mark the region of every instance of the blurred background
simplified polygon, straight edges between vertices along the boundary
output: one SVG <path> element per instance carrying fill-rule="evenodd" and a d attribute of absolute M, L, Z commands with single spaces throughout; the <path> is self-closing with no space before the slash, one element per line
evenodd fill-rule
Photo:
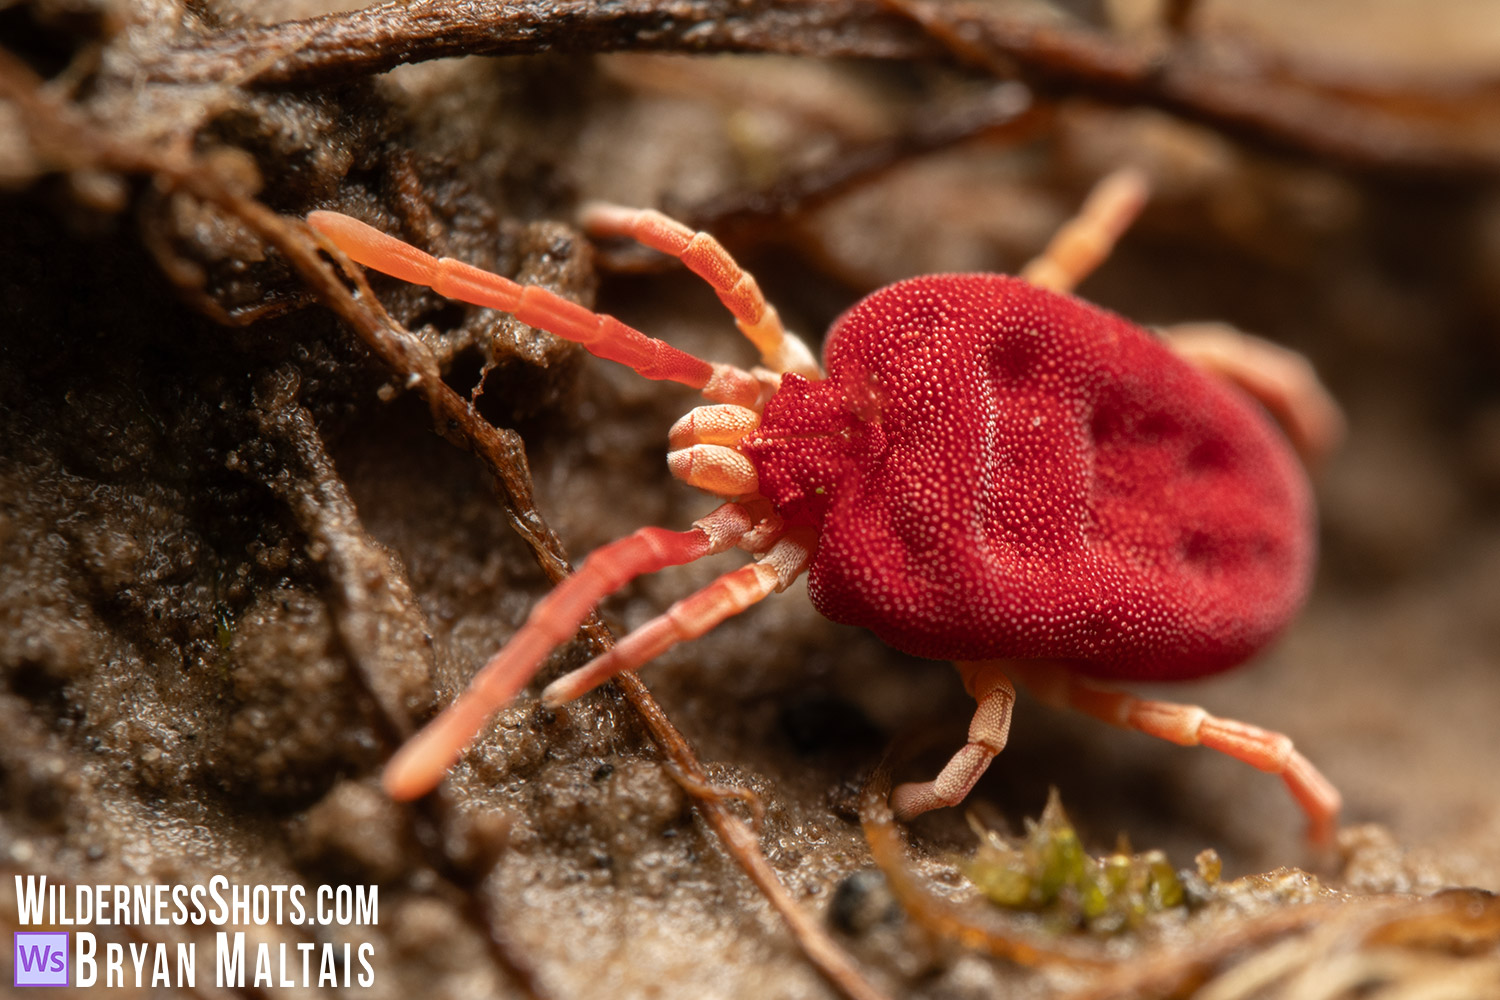
<path fill-rule="evenodd" d="M 1208 752 L 1174 747 L 1020 700 L 1011 742 L 973 797 L 986 823 L 1019 831 L 1055 786 L 1089 848 L 1162 848 L 1178 867 L 1213 846 L 1230 878 L 1297 866 L 1307 898 L 1500 885 L 1500 71 L 1500 20 L 1490 3 L 971 2 L 795 3 L 397 8 L 350 16 L 327 4 L 42 0 L 0 6 L 0 677 L 0 855 L 10 869 L 76 882 L 191 881 L 225 871 L 245 881 L 359 881 L 385 886 L 376 995 L 831 996 L 692 810 L 625 704 L 608 691 L 550 714 L 527 698 L 505 710 L 435 803 L 415 810 L 385 801 L 374 778 L 407 721 L 450 699 L 550 586 L 473 456 L 434 437 L 433 412 L 319 301 L 327 299 L 236 205 L 250 200 L 288 217 L 336 207 L 430 249 L 557 289 L 701 356 L 748 365 L 753 357 L 706 286 L 654 255 L 585 241 L 572 220 L 587 198 L 658 207 L 724 239 L 794 329 L 816 344 L 838 313 L 885 282 L 936 271 L 1017 271 L 1071 215 L 1096 180 L 1121 164 L 1143 168 L 1154 191 L 1145 213 L 1080 295 L 1147 326 L 1221 320 L 1305 353 L 1347 411 L 1349 439 L 1317 477 L 1323 555 L 1311 604 L 1276 648 L 1230 675 L 1151 692 L 1289 733 L 1343 792 L 1351 828 L 1337 851 L 1314 852 L 1279 781 Z M 718 780 L 755 789 L 769 810 L 760 845 L 791 891 L 820 914 L 870 859 L 852 809 L 859 783 L 896 733 L 916 728 L 935 749 L 906 768 L 925 777 L 962 738 L 973 707 L 950 666 L 910 659 L 816 615 L 801 585 L 648 667 L 643 677 Z M 500 316 L 372 276 L 383 307 L 420 340 L 446 383 L 525 448 L 538 509 L 574 560 L 645 523 L 682 528 L 714 504 L 666 475 L 665 431 L 694 401 Z M 940 948 L 895 918 L 838 932 L 894 996 L 1062 996 L 1082 982 Z M 913 864 L 951 895 L 965 895 L 959 862 L 976 843 L 958 809 L 913 824 Z M 640 581 L 604 607 L 617 632 L 639 624 L 735 563 L 728 556 Z M 1194 932 L 1191 922 L 1118 947 L 1142 951 Z M 543 680 L 586 658 L 581 646 L 557 654 Z M 507 970 L 505 955 L 524 955 L 536 979 Z M 1264 907 L 1302 902 L 1283 888 Z"/>

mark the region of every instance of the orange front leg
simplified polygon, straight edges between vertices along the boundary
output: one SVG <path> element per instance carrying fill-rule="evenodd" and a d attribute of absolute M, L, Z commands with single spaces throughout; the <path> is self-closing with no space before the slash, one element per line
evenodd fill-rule
<path fill-rule="evenodd" d="M 580 214 L 581 223 L 592 236 L 626 236 L 681 261 L 688 269 L 706 281 L 735 318 L 740 331 L 758 348 L 764 365 L 775 373 L 793 372 L 815 380 L 823 376 L 815 356 L 800 338 L 786 331 L 775 308 L 768 303 L 753 276 L 741 268 L 722 244 L 709 233 L 697 232 L 658 211 L 595 202 L 584 207 Z"/>
<path fill-rule="evenodd" d="M 389 794 L 400 801 L 415 798 L 433 789 L 491 715 L 521 692 L 551 651 L 571 638 L 599 600 L 616 592 L 638 576 L 696 560 L 734 547 L 757 522 L 756 513 L 736 503 L 723 505 L 684 533 L 645 527 L 596 551 L 569 577 L 533 608 L 526 622 L 500 651 L 474 676 L 464 693 L 394 754 L 382 778 Z"/>
<path fill-rule="evenodd" d="M 445 297 L 507 312 L 525 323 L 581 345 L 598 357 L 625 365 L 648 379 L 673 381 L 698 389 L 712 401 L 758 407 L 764 392 L 760 379 L 734 366 L 707 362 L 639 331 L 610 316 L 596 313 L 539 286 L 523 285 L 452 258 L 437 258 L 351 217 L 332 211 L 315 211 L 307 215 L 307 224 L 355 262 L 415 284 L 427 286 Z"/>
<path fill-rule="evenodd" d="M 576 699 L 617 674 L 636 670 L 679 643 L 699 637 L 732 616 L 737 615 L 774 593 L 783 591 L 803 573 L 811 559 L 814 542 L 803 529 L 773 542 L 759 561 L 724 574 L 699 591 L 674 603 L 667 611 L 624 636 L 612 650 L 553 682 L 543 692 L 542 703 L 551 707 Z"/>

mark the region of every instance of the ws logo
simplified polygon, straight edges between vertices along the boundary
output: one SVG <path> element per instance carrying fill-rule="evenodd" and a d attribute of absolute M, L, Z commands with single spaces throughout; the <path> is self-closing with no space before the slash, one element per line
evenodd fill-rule
<path fill-rule="evenodd" d="M 70 937 L 67 932 L 16 932 L 14 936 L 14 966 L 13 983 L 14 987 L 37 986 L 67 986 L 69 982 L 68 946 Z"/>

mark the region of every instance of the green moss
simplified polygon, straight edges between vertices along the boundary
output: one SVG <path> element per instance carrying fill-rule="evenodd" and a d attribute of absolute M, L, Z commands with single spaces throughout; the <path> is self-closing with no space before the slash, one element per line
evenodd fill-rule
<path fill-rule="evenodd" d="M 1149 915 L 1187 905 L 1183 881 L 1159 849 L 1133 854 L 1124 843 L 1115 853 L 1096 859 L 1085 851 L 1076 832 L 1063 810 L 1055 788 L 1039 820 L 1028 820 L 1026 836 L 1014 843 L 972 821 L 981 843 L 966 872 L 979 890 L 998 906 L 1042 913 L 1063 927 L 1080 928 L 1099 933 L 1114 933 L 1136 927 Z M 1217 880 L 1217 857 L 1206 851 L 1199 859 L 1199 877 L 1211 884 Z"/>
<path fill-rule="evenodd" d="M 216 604 L 214 610 L 216 643 L 221 653 L 227 653 L 233 642 L 234 621 L 228 606 L 221 604 Z"/>

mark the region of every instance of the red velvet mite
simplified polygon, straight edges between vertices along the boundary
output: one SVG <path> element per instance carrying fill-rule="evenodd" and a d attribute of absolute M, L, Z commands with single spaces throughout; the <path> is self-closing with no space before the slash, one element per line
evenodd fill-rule
<path fill-rule="evenodd" d="M 1305 456 L 1318 454 L 1338 435 L 1338 415 L 1303 361 L 1278 347 L 1221 329 L 1164 339 L 1066 293 L 1101 261 L 1145 199 L 1144 180 L 1123 170 L 1102 181 L 1079 215 L 1018 278 L 984 274 L 935 275 L 904 280 L 870 294 L 836 321 L 825 344 L 826 374 L 718 242 L 654 212 L 593 205 L 583 223 L 596 236 L 627 236 L 676 257 L 711 284 L 761 354 L 763 369 L 711 364 L 546 291 L 425 253 L 341 214 L 314 211 L 308 223 L 353 260 L 456 299 L 502 310 L 650 377 L 687 383 L 710 400 L 673 426 L 668 463 L 676 476 L 727 501 L 684 533 L 646 527 L 599 550 L 544 600 L 457 700 L 393 757 L 384 780 L 392 795 L 410 799 L 432 788 L 490 716 L 522 690 L 551 650 L 570 639 L 595 603 L 637 576 L 739 546 L 759 558 L 684 599 L 542 693 L 548 705 L 569 701 L 788 586 L 806 570 L 814 606 L 833 621 L 864 626 L 896 648 L 921 657 L 954 660 L 977 703 L 967 742 L 933 781 L 898 786 L 891 803 L 903 818 L 962 800 L 1006 741 L 1018 677 L 1044 699 L 1178 743 L 1207 745 L 1283 777 L 1320 841 L 1332 835 L 1340 805 L 1338 793 L 1283 735 L 1211 715 L 1194 706 L 1139 699 L 1095 680 L 1160 681 L 1208 675 L 1242 663 L 1279 633 L 1304 601 L 1313 564 L 1315 519 L 1307 479 L 1290 443 L 1254 400 L 1274 411 Z"/>

